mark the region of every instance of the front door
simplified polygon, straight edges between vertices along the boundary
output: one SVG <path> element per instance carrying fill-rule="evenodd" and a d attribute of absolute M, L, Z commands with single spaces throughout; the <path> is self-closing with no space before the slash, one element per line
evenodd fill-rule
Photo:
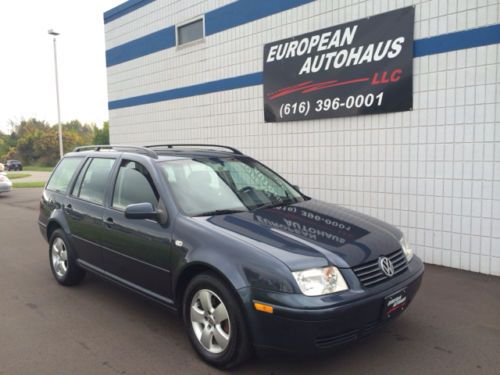
<path fill-rule="evenodd" d="M 103 222 L 107 232 L 103 239 L 103 255 L 105 270 L 116 276 L 126 283 L 132 283 L 134 288 L 143 289 L 148 293 L 152 293 L 168 299 L 171 299 L 170 256 L 171 243 L 172 237 L 171 226 L 167 225 L 166 220 L 132 219 L 125 218 L 124 211 L 129 204 L 150 202 L 156 209 L 165 210 L 151 175 L 145 166 L 136 161 L 123 159 L 120 165 L 115 182 L 110 207 L 104 209 Z"/>

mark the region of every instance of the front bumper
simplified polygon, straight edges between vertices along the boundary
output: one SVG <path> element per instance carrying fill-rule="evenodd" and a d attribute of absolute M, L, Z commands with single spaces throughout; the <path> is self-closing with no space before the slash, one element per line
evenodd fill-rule
<path fill-rule="evenodd" d="M 362 289 L 354 289 L 335 295 L 316 297 L 309 297 L 302 295 L 272 292 L 246 288 L 239 290 L 240 295 L 247 307 L 248 327 L 251 333 L 254 345 L 257 349 L 269 349 L 289 352 L 312 353 L 330 349 L 340 345 L 355 341 L 369 334 L 378 327 L 393 319 L 383 319 L 382 312 L 386 297 L 406 287 L 408 304 L 412 301 L 419 288 L 424 270 L 423 263 L 415 256 L 409 263 L 409 267 L 407 271 L 391 280 L 372 288 Z M 275 313 L 271 314 L 256 311 L 253 307 L 254 300 L 272 305 Z"/>

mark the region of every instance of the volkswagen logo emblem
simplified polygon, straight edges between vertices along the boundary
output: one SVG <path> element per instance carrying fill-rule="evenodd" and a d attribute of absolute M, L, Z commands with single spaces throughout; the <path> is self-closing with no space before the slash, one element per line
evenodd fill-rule
<path fill-rule="evenodd" d="M 386 276 L 391 277 L 394 275 L 394 267 L 392 262 L 389 258 L 385 257 L 380 257 L 378 262 L 379 264 L 379 266 L 382 271 Z"/>

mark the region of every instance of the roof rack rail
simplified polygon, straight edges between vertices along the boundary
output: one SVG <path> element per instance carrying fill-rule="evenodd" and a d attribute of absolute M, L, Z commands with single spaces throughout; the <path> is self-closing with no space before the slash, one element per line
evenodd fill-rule
<path fill-rule="evenodd" d="M 155 159 L 158 159 L 158 154 L 152 150 L 148 148 L 139 146 L 121 145 L 91 145 L 87 146 L 80 146 L 75 148 L 72 152 L 91 151 L 100 151 L 103 149 L 107 149 L 119 151 L 125 151 L 134 152 L 138 153 L 145 154 Z"/>
<path fill-rule="evenodd" d="M 237 149 L 232 147 L 220 145 L 212 144 L 159 144 L 155 145 L 150 145 L 144 146 L 149 149 L 158 148 L 165 148 L 172 149 L 178 147 L 214 147 L 221 148 L 229 150 L 233 153 L 239 155 L 243 155 L 243 153 Z"/>

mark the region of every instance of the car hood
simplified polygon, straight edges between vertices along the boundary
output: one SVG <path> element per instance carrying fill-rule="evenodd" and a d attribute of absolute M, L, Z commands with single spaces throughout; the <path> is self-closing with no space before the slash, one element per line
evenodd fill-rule
<path fill-rule="evenodd" d="M 395 251 L 400 248 L 399 241 L 402 234 L 397 228 L 382 221 L 340 206 L 311 199 L 306 201 L 287 206 L 263 209 L 253 211 L 207 217 L 197 219 L 205 225 L 231 236 L 250 243 L 282 261 L 293 271 L 313 267 L 319 267 L 333 264 L 341 268 L 354 267 Z"/>

